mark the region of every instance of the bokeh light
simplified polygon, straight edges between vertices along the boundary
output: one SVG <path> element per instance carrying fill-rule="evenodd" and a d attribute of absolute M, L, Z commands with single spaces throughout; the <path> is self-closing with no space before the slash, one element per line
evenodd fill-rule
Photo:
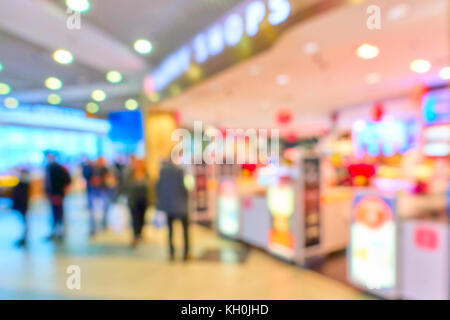
<path fill-rule="evenodd" d="M 90 6 L 90 4 L 88 0 L 66 0 L 66 3 L 67 7 L 74 11 L 81 12 L 86 12 L 89 10 Z"/>
<path fill-rule="evenodd" d="M 145 39 L 137 39 L 134 44 L 134 48 L 136 51 L 137 52 L 141 54 L 148 54 L 152 51 L 153 47 L 151 42 Z"/>
<path fill-rule="evenodd" d="M 379 52 L 379 48 L 376 46 L 367 43 L 360 45 L 357 50 L 357 56 L 363 59 L 372 59 L 378 56 Z"/>
<path fill-rule="evenodd" d="M 59 79 L 55 77 L 50 77 L 45 80 L 45 85 L 48 89 L 53 90 L 60 90 L 63 85 L 62 81 Z"/>
<path fill-rule="evenodd" d="M 9 85 L 5 83 L 0 82 L 0 95 L 6 95 L 10 93 L 11 91 L 11 89 Z"/>
<path fill-rule="evenodd" d="M 98 89 L 93 91 L 92 91 L 91 95 L 92 99 L 98 102 L 104 101 L 106 98 L 106 93 L 102 90 Z"/>
<path fill-rule="evenodd" d="M 56 105 L 60 104 L 62 100 L 61 97 L 57 94 L 49 94 L 47 98 L 47 101 L 49 104 Z"/>
<path fill-rule="evenodd" d="M 425 73 L 429 71 L 431 67 L 431 63 L 429 61 L 422 59 L 417 59 L 413 61 L 412 61 L 410 65 L 410 68 L 412 71 L 420 74 Z"/>
<path fill-rule="evenodd" d="M 57 49 L 53 54 L 53 59 L 57 62 L 61 64 L 69 64 L 73 62 L 73 55 L 67 50 L 61 49 Z"/>
<path fill-rule="evenodd" d="M 18 107 L 19 103 L 17 99 L 12 97 L 7 97 L 3 102 L 4 106 L 11 109 Z"/>
<path fill-rule="evenodd" d="M 89 113 L 94 114 L 98 112 L 100 108 L 97 103 L 92 102 L 90 102 L 86 104 L 86 111 Z"/>
<path fill-rule="evenodd" d="M 106 73 L 106 77 L 107 81 L 111 82 L 112 83 L 120 83 L 122 80 L 122 74 L 118 71 L 112 70 Z"/>
<path fill-rule="evenodd" d="M 126 100 L 125 104 L 125 108 L 131 111 L 135 110 L 137 109 L 139 105 L 137 101 L 134 99 L 130 99 Z"/>

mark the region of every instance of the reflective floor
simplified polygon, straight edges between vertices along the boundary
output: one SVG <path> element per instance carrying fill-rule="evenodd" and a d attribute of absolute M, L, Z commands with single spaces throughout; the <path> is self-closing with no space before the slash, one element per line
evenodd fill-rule
<path fill-rule="evenodd" d="M 21 234 L 21 225 L 17 216 L 11 211 L 0 210 L 0 298 L 5 299 L 225 299 L 368 299 L 361 292 L 314 272 L 281 262 L 258 250 L 248 249 L 242 245 L 219 238 L 213 231 L 197 225 L 191 225 L 191 232 L 193 260 L 184 263 L 179 259 L 173 262 L 168 262 L 166 244 L 166 229 L 153 227 L 150 220 L 144 230 L 145 242 L 135 249 L 128 247 L 131 238 L 126 212 L 117 206 L 112 208 L 109 221 L 111 229 L 98 235 L 90 241 L 87 235 L 87 216 L 82 197 L 73 197 L 66 200 L 67 223 L 68 227 L 66 241 L 60 245 L 44 241 L 49 229 L 50 217 L 46 203 L 34 203 L 30 213 L 30 240 L 26 249 L 15 248 L 14 242 Z M 78 265 L 81 269 L 81 290 L 71 290 L 66 287 L 67 269 L 71 265 Z M 177 225 L 176 243 L 181 247 L 181 226 Z"/>

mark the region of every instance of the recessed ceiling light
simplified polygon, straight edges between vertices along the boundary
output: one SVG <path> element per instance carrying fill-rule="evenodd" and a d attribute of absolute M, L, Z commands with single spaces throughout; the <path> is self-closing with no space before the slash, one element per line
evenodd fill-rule
<path fill-rule="evenodd" d="M 73 58 L 72 54 L 68 51 L 63 49 L 58 49 L 53 53 L 53 57 L 55 61 L 61 64 L 69 64 L 73 62 Z"/>
<path fill-rule="evenodd" d="M 303 47 L 303 52 L 308 55 L 312 55 L 316 54 L 319 50 L 319 47 L 317 43 L 315 42 L 307 42 Z"/>
<path fill-rule="evenodd" d="M 439 73 L 439 77 L 443 80 L 450 80 L 450 67 L 445 67 L 441 69 Z"/>
<path fill-rule="evenodd" d="M 10 93 L 11 91 L 11 89 L 9 85 L 5 83 L 0 82 L 0 95 L 6 95 Z"/>
<path fill-rule="evenodd" d="M 374 84 L 380 82 L 381 78 L 381 77 L 380 73 L 376 72 L 372 72 L 374 73 L 370 73 L 365 76 L 365 82 L 369 84 Z"/>
<path fill-rule="evenodd" d="M 93 102 L 90 102 L 86 104 L 86 110 L 88 113 L 92 113 L 93 114 L 98 112 L 100 108 L 99 108 L 98 104 L 97 104 Z"/>
<path fill-rule="evenodd" d="M 290 77 L 288 75 L 284 74 L 281 74 L 276 77 L 276 83 L 279 85 L 287 85 L 290 81 Z"/>
<path fill-rule="evenodd" d="M 61 103 L 61 97 L 57 94 L 49 94 L 47 98 L 47 102 L 50 104 L 55 105 L 57 105 Z"/>
<path fill-rule="evenodd" d="M 106 73 L 106 77 L 107 81 L 111 82 L 112 83 L 118 83 L 122 81 L 122 74 L 120 72 L 113 70 Z"/>
<path fill-rule="evenodd" d="M 149 54 L 152 50 L 152 43 L 149 41 L 145 39 L 137 39 L 134 44 L 134 48 L 136 51 L 137 52 L 141 54 Z"/>
<path fill-rule="evenodd" d="M 132 110 L 136 110 L 138 107 L 138 102 L 134 99 L 130 99 L 126 100 L 125 104 L 125 108 L 132 111 Z"/>
<path fill-rule="evenodd" d="M 3 103 L 5 107 L 12 109 L 17 107 L 19 104 L 18 100 L 12 97 L 7 97 L 9 98 L 4 99 Z"/>
<path fill-rule="evenodd" d="M 367 43 L 360 45 L 357 50 L 357 56 L 363 59 L 372 59 L 378 56 L 379 52 L 379 51 L 378 47 Z"/>
<path fill-rule="evenodd" d="M 429 71 L 431 67 L 431 63 L 429 61 L 422 59 L 417 59 L 413 61 L 412 61 L 410 65 L 410 68 L 412 71 L 420 74 L 425 73 Z"/>
<path fill-rule="evenodd" d="M 45 80 L 45 85 L 48 89 L 53 90 L 59 90 L 62 86 L 63 84 L 61 80 L 55 77 L 50 77 Z"/>
<path fill-rule="evenodd" d="M 249 68 L 249 74 L 252 76 L 257 76 L 261 74 L 261 67 L 257 65 L 254 65 Z"/>
<path fill-rule="evenodd" d="M 4 64 L 0 63 L 0 71 L 4 70 L 3 69 L 3 65 Z"/>
<path fill-rule="evenodd" d="M 67 7 L 74 11 L 81 12 L 85 12 L 89 10 L 90 6 L 90 4 L 88 0 L 66 0 L 66 3 Z"/>
<path fill-rule="evenodd" d="M 395 21 L 399 20 L 405 17 L 408 12 L 409 8 L 408 4 L 404 3 L 400 4 L 399 4 L 393 7 L 388 11 L 387 16 L 388 20 Z"/>
<path fill-rule="evenodd" d="M 91 95 L 92 99 L 98 102 L 103 101 L 106 99 L 106 93 L 102 90 L 98 89 L 93 91 L 92 91 Z"/>

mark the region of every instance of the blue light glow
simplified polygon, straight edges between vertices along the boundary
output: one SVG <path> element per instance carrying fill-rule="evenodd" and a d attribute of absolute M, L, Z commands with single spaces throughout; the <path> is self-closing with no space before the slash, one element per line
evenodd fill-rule
<path fill-rule="evenodd" d="M 258 33 L 259 29 L 259 25 L 263 20 L 265 16 L 266 9 L 264 3 L 261 1 L 254 1 L 247 6 L 246 11 L 246 33 L 250 36 L 254 36 Z"/>
<path fill-rule="evenodd" d="M 285 21 L 288 17 L 290 13 L 290 8 L 291 10 L 290 4 L 288 0 L 269 0 L 268 5 L 269 9 L 271 12 L 268 16 L 269 23 L 273 25 L 277 25 Z"/>
<path fill-rule="evenodd" d="M 208 42 L 209 54 L 212 56 L 216 55 L 223 51 L 224 47 L 224 38 L 222 30 L 220 26 L 216 25 L 208 31 Z"/>
<path fill-rule="evenodd" d="M 226 20 L 224 26 L 224 31 L 225 41 L 228 46 L 233 46 L 239 43 L 243 35 L 244 29 L 244 24 L 242 19 L 240 15 L 236 14 L 231 14 Z"/>

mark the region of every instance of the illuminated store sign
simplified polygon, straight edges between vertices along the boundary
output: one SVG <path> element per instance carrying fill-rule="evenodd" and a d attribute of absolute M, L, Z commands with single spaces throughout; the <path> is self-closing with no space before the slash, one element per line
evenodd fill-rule
<path fill-rule="evenodd" d="M 352 282 L 371 290 L 382 290 L 395 289 L 397 281 L 396 264 L 397 251 L 396 240 L 395 203 L 394 199 L 384 197 L 379 195 L 363 194 L 355 196 L 352 212 L 349 258 L 350 267 L 349 275 Z"/>
<path fill-rule="evenodd" d="M 0 123 L 5 124 L 41 127 L 70 130 L 83 131 L 91 132 L 101 134 L 107 134 L 110 129 L 110 125 L 108 121 L 102 119 L 88 118 L 83 111 L 75 109 L 57 107 L 42 105 L 36 105 L 30 106 L 26 105 L 22 105 L 16 109 L 0 108 Z"/>
<path fill-rule="evenodd" d="M 254 0 L 247 4 L 240 13 L 233 13 L 227 16 L 222 20 L 205 31 L 195 36 L 192 42 L 181 48 L 163 61 L 152 73 L 153 89 L 159 91 L 163 89 L 171 82 L 179 77 L 189 69 L 192 61 L 201 64 L 205 62 L 210 58 L 218 55 L 223 52 L 226 47 L 232 47 L 237 45 L 243 38 L 245 33 L 248 37 L 253 37 L 258 34 L 262 22 L 266 19 L 270 25 L 275 26 L 280 24 L 288 18 L 291 12 L 291 6 L 288 0 Z"/>

